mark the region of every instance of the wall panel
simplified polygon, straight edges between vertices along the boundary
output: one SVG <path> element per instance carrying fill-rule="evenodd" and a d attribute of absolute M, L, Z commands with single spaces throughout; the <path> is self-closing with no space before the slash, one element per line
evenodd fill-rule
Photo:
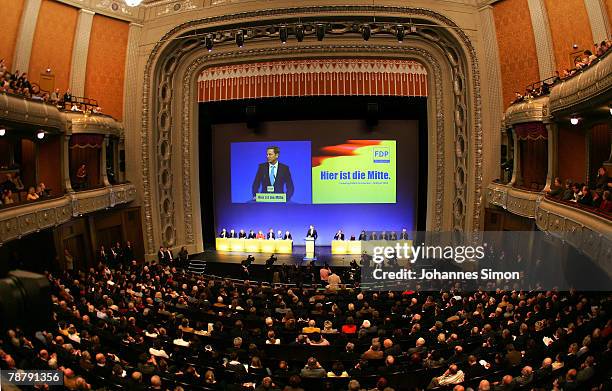
<path fill-rule="evenodd" d="M 43 0 L 41 6 L 33 41 L 29 70 L 30 80 L 38 83 L 41 74 L 49 67 L 55 77 L 55 87 L 64 92 L 69 86 L 72 51 L 78 13 L 78 9 L 61 3 L 49 0 Z"/>
<path fill-rule="evenodd" d="M 516 91 L 524 93 L 526 86 L 539 80 L 539 72 L 534 34 L 527 0 L 504 0 L 494 4 L 493 9 L 499 52 L 504 108 L 508 107 L 513 99 Z"/>
<path fill-rule="evenodd" d="M 593 37 L 587 12 L 585 7 L 584 0 L 545 0 L 549 21 L 554 49 L 555 59 L 557 70 L 569 69 L 574 68 L 570 55 L 574 52 L 573 45 L 577 43 L 579 51 L 588 49 L 593 51 Z"/>
<path fill-rule="evenodd" d="M 123 110 L 123 93 L 125 64 L 129 27 L 129 23 L 99 15 L 95 15 L 93 20 L 87 64 L 85 87 L 85 95 L 90 98 L 96 99 L 102 108 L 103 113 L 111 115 L 118 120 L 122 120 Z"/>
<path fill-rule="evenodd" d="M 24 5 L 24 0 L 3 0 L 2 15 L 2 26 L 0 29 L 0 59 L 4 59 L 8 70 L 10 71 L 11 67 L 17 38 L 19 30 L 21 16 Z"/>
<path fill-rule="evenodd" d="M 608 18 L 608 19 L 612 24 L 612 0 L 604 0 L 606 6 Z"/>
<path fill-rule="evenodd" d="M 569 127 L 559 127 L 558 136 L 558 175 L 562 181 L 569 179 L 575 182 L 585 182 L 586 156 L 586 141 L 585 130 L 577 127 L 567 128 Z"/>

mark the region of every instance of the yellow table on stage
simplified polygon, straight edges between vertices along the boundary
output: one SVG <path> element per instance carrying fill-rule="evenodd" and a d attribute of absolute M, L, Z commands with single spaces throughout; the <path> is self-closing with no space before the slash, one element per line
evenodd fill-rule
<path fill-rule="evenodd" d="M 352 241 L 332 240 L 332 246 L 331 250 L 332 254 L 340 254 L 357 255 L 361 254 L 362 245 L 361 247 L 361 241 Z"/>
<path fill-rule="evenodd" d="M 288 254 L 292 253 L 292 240 L 273 240 L 251 239 L 223 238 L 216 238 L 216 251 L 225 251 L 255 253 L 269 253 Z"/>

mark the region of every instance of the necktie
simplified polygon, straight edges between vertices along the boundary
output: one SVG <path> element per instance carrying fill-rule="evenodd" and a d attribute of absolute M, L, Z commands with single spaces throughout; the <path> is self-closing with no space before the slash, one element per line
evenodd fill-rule
<path fill-rule="evenodd" d="M 276 176 L 276 166 L 271 166 L 271 170 L 270 181 L 272 186 L 274 185 Z"/>

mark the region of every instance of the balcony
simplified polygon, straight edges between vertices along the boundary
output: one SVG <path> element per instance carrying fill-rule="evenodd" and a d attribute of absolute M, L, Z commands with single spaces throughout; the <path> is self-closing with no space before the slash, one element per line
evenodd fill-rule
<path fill-rule="evenodd" d="M 572 205 L 568 205 L 560 201 L 543 196 L 537 206 L 536 215 L 536 224 L 539 229 L 550 233 L 570 243 L 575 247 L 583 252 L 598 263 L 602 270 L 612 270 L 612 221 L 604 216 L 598 214 L 591 210 Z"/>
<path fill-rule="evenodd" d="M 0 244 L 48 228 L 59 225 L 68 221 L 73 217 L 102 210 L 131 202 L 135 199 L 136 191 L 134 185 L 130 183 L 125 183 L 116 185 L 62 195 L 58 197 L 17 205 L 0 210 Z"/>
<path fill-rule="evenodd" d="M 54 105 L 31 99 L 29 99 L 16 95 L 0 93 L 0 119 L 11 123 L 22 124 L 27 124 L 33 126 L 56 129 L 60 131 L 64 131 L 66 127 L 66 119 L 62 112 Z"/>
<path fill-rule="evenodd" d="M 548 105 L 549 105 L 549 96 L 544 96 L 533 99 L 530 99 L 525 101 L 513 104 L 505 111 L 504 122 L 507 127 L 512 127 L 512 126 L 520 123 L 537 122 L 542 122 L 549 117 Z"/>
<path fill-rule="evenodd" d="M 602 115 L 607 114 L 608 107 L 612 90 L 612 55 L 610 52 L 598 59 L 597 63 L 591 65 L 583 71 L 576 75 L 554 86 L 551 91 L 549 107 L 551 115 L 557 118 L 565 117 L 574 113 L 583 112 L 589 112 L 598 107 L 602 107 Z"/>
<path fill-rule="evenodd" d="M 499 206 L 510 212 L 524 217 L 535 218 L 536 214 L 537 205 L 543 196 L 542 192 L 531 191 L 506 185 L 499 183 L 492 183 L 488 186 L 487 193 L 487 199 L 490 204 Z"/>
<path fill-rule="evenodd" d="M 582 208 L 572 203 L 567 203 L 546 197 L 543 193 L 524 190 L 497 183 L 491 183 L 487 189 L 487 199 L 489 204 L 499 206 L 514 214 L 534 219 L 539 230 L 547 232 L 568 242 L 594 260 L 604 270 L 612 270 L 612 220 L 608 217 L 599 214 L 593 209 Z"/>

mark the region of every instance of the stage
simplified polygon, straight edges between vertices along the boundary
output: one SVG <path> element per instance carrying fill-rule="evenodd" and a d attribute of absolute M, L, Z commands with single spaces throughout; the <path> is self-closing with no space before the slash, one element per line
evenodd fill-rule
<path fill-rule="evenodd" d="M 306 268 L 311 263 L 318 281 L 319 268 L 327 264 L 342 277 L 349 271 L 351 261 L 354 260 L 360 264 L 360 255 L 343 255 L 331 254 L 331 246 L 317 246 L 315 252 L 316 260 L 303 259 L 306 254 L 304 245 L 293 246 L 293 254 L 275 254 L 276 260 L 273 267 L 277 270 L 288 269 L 292 267 Z M 230 278 L 243 279 L 247 277 L 241 264 L 249 254 L 244 252 L 235 252 L 217 251 L 211 248 L 200 253 L 190 255 L 188 259 L 206 262 L 204 274 Z M 266 262 L 272 254 L 252 253 L 254 260 L 250 267 L 249 279 L 257 281 L 271 281 L 272 273 L 266 269 Z"/>

